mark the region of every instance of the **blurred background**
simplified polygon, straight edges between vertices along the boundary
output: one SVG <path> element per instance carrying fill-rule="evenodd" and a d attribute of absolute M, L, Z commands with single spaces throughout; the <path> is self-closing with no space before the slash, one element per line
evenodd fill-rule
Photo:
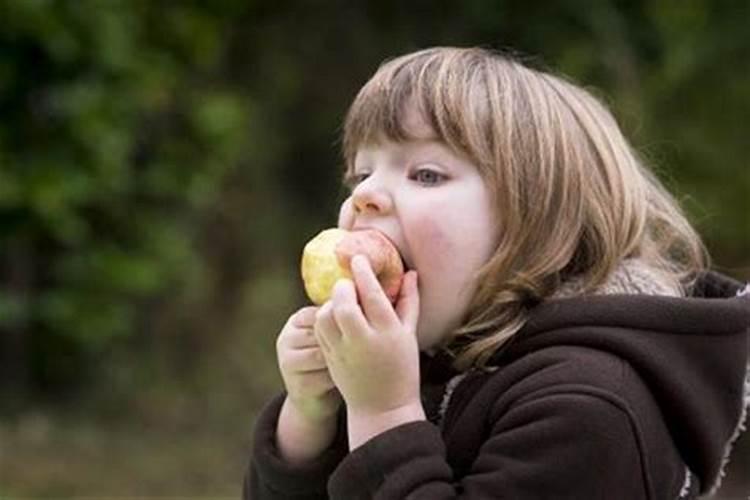
<path fill-rule="evenodd" d="M 477 0 L 454 2 L 231 0 L 167 2 L 148 0 L 0 0 L 0 437 L 0 497 L 152 496 L 239 497 L 255 416 L 263 403 L 282 386 L 275 359 L 275 337 L 290 313 L 306 303 L 297 271 L 301 247 L 319 229 L 333 224 L 341 197 L 338 141 L 342 117 L 357 91 L 383 59 L 432 45 L 474 45 L 515 50 L 532 62 L 565 73 L 602 93 L 630 139 L 681 201 L 708 244 L 718 268 L 738 279 L 750 280 L 750 179 L 747 118 L 750 112 L 750 5 L 747 1 Z M 750 437 L 741 438 L 719 498 L 745 497 L 749 492 Z"/>

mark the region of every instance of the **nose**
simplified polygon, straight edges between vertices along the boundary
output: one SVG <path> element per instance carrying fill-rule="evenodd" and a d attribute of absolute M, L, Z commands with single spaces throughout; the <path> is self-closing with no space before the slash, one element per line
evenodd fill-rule
<path fill-rule="evenodd" d="M 373 215 L 382 215 L 388 213 L 392 208 L 393 202 L 391 197 L 387 190 L 382 185 L 378 185 L 371 176 L 362 182 L 353 190 L 351 198 L 355 214 L 360 215 L 368 214 Z"/>

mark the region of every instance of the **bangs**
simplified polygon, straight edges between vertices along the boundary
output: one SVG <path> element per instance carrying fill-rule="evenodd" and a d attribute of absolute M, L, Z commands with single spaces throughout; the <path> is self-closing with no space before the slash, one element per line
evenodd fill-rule
<path fill-rule="evenodd" d="M 480 117 L 476 112 L 486 115 L 487 94 L 483 70 L 484 62 L 472 51 L 457 51 L 441 49 L 430 49 L 385 62 L 359 92 L 348 112 L 343 129 L 342 148 L 345 170 L 350 173 L 357 152 L 360 148 L 386 140 L 396 142 L 402 142 L 418 138 L 406 123 L 407 112 L 415 111 L 434 134 L 434 138 L 443 142 L 460 154 L 474 156 L 467 133 L 482 129 L 485 116 Z"/>
<path fill-rule="evenodd" d="M 615 118 L 599 98 L 565 78 L 531 68 L 514 56 L 478 48 L 463 49 L 436 47 L 397 58 L 382 64 L 356 97 L 344 121 L 341 146 L 345 168 L 344 177 L 355 180 L 354 164 L 357 151 L 389 141 L 398 143 L 424 139 L 424 127 L 438 141 L 475 166 L 490 193 L 499 240 L 494 253 L 473 277 L 477 286 L 461 325 L 452 334 L 457 340 L 454 367 L 461 370 L 471 366 L 483 366 L 490 356 L 526 324 L 529 308 L 565 290 L 564 285 L 575 283 L 575 295 L 599 294 L 618 267 L 629 259 L 637 259 L 681 294 L 710 261 L 702 241 L 674 199 L 640 160 L 622 133 Z"/>

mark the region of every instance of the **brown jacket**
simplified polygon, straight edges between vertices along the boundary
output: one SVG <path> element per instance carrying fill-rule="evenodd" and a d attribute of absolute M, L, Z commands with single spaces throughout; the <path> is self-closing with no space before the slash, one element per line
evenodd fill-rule
<path fill-rule="evenodd" d="M 244 487 L 245 499 L 425 499 L 664 499 L 691 498 L 716 486 L 733 441 L 738 436 L 747 402 L 745 397 L 750 329 L 750 296 L 738 296 L 740 283 L 710 272 L 696 286 L 690 298 L 638 295 L 611 295 L 567 298 L 545 302 L 535 308 L 530 322 L 491 360 L 497 371 L 457 373 L 450 368 L 448 355 L 421 356 L 423 402 L 429 421 L 409 423 L 387 431 L 348 453 L 345 414 L 342 410 L 337 440 L 318 460 L 303 468 L 291 467 L 280 459 L 274 447 L 276 422 L 284 394 L 278 395 L 263 409 L 256 423 L 251 460 Z"/>

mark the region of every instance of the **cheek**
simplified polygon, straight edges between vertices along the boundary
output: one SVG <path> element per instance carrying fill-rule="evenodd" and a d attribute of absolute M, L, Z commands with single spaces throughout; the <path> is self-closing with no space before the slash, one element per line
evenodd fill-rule
<path fill-rule="evenodd" d="M 415 223 L 408 231 L 412 262 L 419 272 L 422 293 L 428 310 L 434 313 L 438 310 L 447 313 L 449 309 L 456 314 L 455 307 L 459 309 L 466 305 L 474 289 L 476 272 L 488 261 L 494 251 L 495 230 L 482 218 L 458 217 L 440 220 L 427 216 L 411 221 Z"/>
<path fill-rule="evenodd" d="M 470 273 L 483 265 L 490 256 L 494 248 L 494 229 L 486 224 L 478 224 L 479 221 L 462 219 L 450 220 L 446 219 L 438 220 L 433 217 L 424 217 L 413 220 L 408 231 L 408 242 L 414 264 L 423 273 L 459 274 Z"/>
<path fill-rule="evenodd" d="M 424 217 L 413 221 L 409 235 L 409 245 L 415 266 L 421 271 L 426 273 L 433 270 L 442 268 L 451 257 L 454 261 L 457 249 L 455 239 L 447 229 L 445 221 L 439 221 L 431 217 Z"/>
<path fill-rule="evenodd" d="M 470 280 L 474 270 L 480 265 L 476 239 L 464 231 L 461 225 L 449 220 L 436 220 L 429 216 L 417 221 L 410 232 L 410 245 L 412 261 L 419 272 L 425 298 L 430 308 L 444 308 L 448 304 L 454 305 Z"/>
<path fill-rule="evenodd" d="M 432 347 L 441 342 L 446 334 L 460 323 L 472 291 L 471 279 L 475 272 L 486 260 L 487 234 L 477 227 L 465 223 L 467 221 L 439 220 L 429 217 L 411 220 L 408 241 L 412 260 L 420 274 L 421 313 L 418 331 L 420 348 Z"/>

